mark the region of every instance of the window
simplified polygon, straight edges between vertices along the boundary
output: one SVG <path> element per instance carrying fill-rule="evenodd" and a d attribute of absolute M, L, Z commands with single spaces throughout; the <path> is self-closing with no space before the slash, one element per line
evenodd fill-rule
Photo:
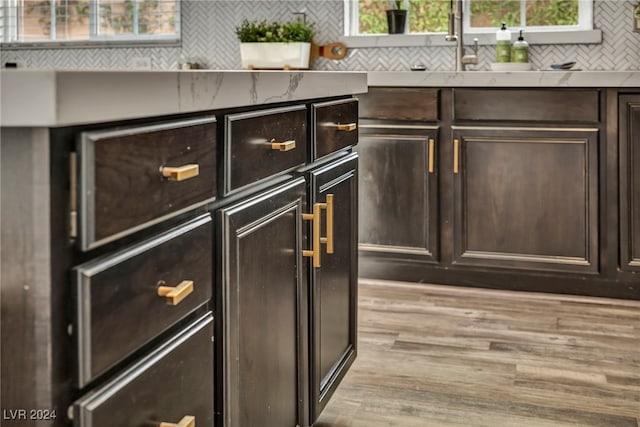
<path fill-rule="evenodd" d="M 0 30 L 0 40 L 4 43 L 35 43 L 39 44 L 67 42 L 105 41 L 111 43 L 119 41 L 156 41 L 160 40 L 177 41 L 180 27 L 179 0 L 1 0 L 0 17 L 2 23 Z"/>
<path fill-rule="evenodd" d="M 592 0 L 464 0 L 464 21 L 465 31 L 482 33 L 496 31 L 502 21 L 511 29 L 525 28 L 536 31 L 557 31 L 588 30 L 592 29 Z M 452 2 L 448 0 L 404 0 L 405 7 L 408 11 L 408 33 L 434 33 L 447 31 L 449 9 Z M 388 0 L 348 0 L 349 25 L 349 35 L 368 34 L 387 34 L 386 10 L 392 2 Z"/>

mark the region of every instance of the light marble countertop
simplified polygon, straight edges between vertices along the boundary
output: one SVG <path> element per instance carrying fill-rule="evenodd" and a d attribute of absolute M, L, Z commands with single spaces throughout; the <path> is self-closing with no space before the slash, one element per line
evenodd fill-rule
<path fill-rule="evenodd" d="M 368 71 L 368 86 L 429 87 L 585 87 L 640 88 L 640 71 L 511 71 L 507 72 L 497 71 L 433 72 L 429 71 Z"/>
<path fill-rule="evenodd" d="M 0 74 L 0 125 L 24 127 L 53 127 L 230 108 L 362 93 L 367 91 L 367 86 L 428 87 L 589 87 L 640 88 L 640 71 L 517 71 L 505 72 L 483 71 L 452 72 L 412 71 L 249 71 L 245 70 L 149 71 L 72 71 L 50 70 L 2 70 Z"/>
<path fill-rule="evenodd" d="M 0 74 L 0 125 L 22 127 L 52 127 L 230 108 L 362 93 L 367 91 L 367 72 L 285 71 L 253 71 L 243 70 L 221 71 L 200 70 L 194 71 L 72 71 L 50 70 L 2 70 Z"/>

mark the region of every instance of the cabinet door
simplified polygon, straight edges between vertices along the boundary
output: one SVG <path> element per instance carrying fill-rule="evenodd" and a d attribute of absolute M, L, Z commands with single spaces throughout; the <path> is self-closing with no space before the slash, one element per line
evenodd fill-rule
<path fill-rule="evenodd" d="M 311 347 L 311 423 L 316 420 L 356 357 L 357 279 L 357 198 L 358 191 L 357 174 L 357 154 L 352 154 L 311 172 L 312 204 L 325 203 L 327 208 L 322 212 L 320 228 L 322 237 L 320 267 L 311 267 L 312 286 L 311 291 L 310 339 Z M 312 239 L 317 237 L 311 232 Z"/>
<path fill-rule="evenodd" d="M 466 265 L 565 271 L 598 272 L 598 236 L 597 199 L 598 177 L 597 153 L 598 137 L 597 129 L 539 129 L 454 127 L 453 136 L 454 212 L 454 239 L 453 264 Z"/>
<path fill-rule="evenodd" d="M 620 97 L 620 105 L 619 109 L 620 119 L 619 127 L 620 161 L 620 239 L 621 269 L 627 271 L 640 271 L 640 95 L 627 95 Z"/>
<path fill-rule="evenodd" d="M 306 199 L 306 187 L 304 177 L 221 210 L 222 232 L 223 299 L 222 304 L 223 319 L 224 423 L 225 427 L 288 427 L 303 426 L 308 415 L 304 402 L 308 399 L 306 378 L 307 372 L 306 330 L 307 280 L 302 258 L 303 245 L 302 220 Z"/>
<path fill-rule="evenodd" d="M 359 233 L 360 250 L 363 255 L 398 257 L 434 262 L 438 260 L 438 229 L 437 128 L 425 126 L 361 121 L 359 144 L 356 149 L 360 155 L 359 200 L 359 210 L 360 214 Z"/>

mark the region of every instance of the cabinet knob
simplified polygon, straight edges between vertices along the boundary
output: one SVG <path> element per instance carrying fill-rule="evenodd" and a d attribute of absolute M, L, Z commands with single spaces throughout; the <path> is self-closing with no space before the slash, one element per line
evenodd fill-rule
<path fill-rule="evenodd" d="M 167 304 L 174 306 L 178 304 L 186 297 L 193 292 L 194 286 L 193 281 L 189 280 L 185 280 L 181 282 L 181 283 L 174 287 L 168 286 L 158 286 L 157 291 L 158 296 L 165 297 Z"/>
<path fill-rule="evenodd" d="M 163 177 L 167 178 L 172 181 L 183 181 L 195 177 L 199 175 L 199 164 L 188 164 L 183 166 L 175 167 L 171 167 L 165 166 L 160 168 L 161 173 Z"/>
<path fill-rule="evenodd" d="M 161 422 L 158 427 L 195 427 L 195 417 L 193 416 L 187 415 L 182 418 L 178 423 L 173 423 Z"/>
<path fill-rule="evenodd" d="M 353 131 L 357 129 L 357 124 L 355 123 L 350 123 L 346 124 L 338 124 L 337 127 L 338 131 L 344 131 L 349 132 Z"/>
<path fill-rule="evenodd" d="M 277 142 L 273 140 L 271 142 L 271 146 L 272 150 L 283 151 L 288 151 L 292 150 L 296 148 L 296 142 L 295 140 L 291 140 L 282 142 Z"/>

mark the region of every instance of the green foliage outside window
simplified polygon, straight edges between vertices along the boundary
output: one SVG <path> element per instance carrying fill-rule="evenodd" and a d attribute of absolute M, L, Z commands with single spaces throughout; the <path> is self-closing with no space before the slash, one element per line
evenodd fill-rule
<path fill-rule="evenodd" d="M 578 0 L 526 0 L 526 26 L 551 26 L 578 25 Z M 524 26 L 521 21 L 520 0 L 471 0 L 471 27 L 499 27 L 501 22 L 505 22 L 510 27 L 520 27 Z M 446 0 L 408 0 L 409 31 L 414 33 L 435 32 L 447 32 L 450 1 Z M 359 0 L 359 33 L 364 34 L 382 34 L 387 33 L 386 10 L 390 8 L 389 0 Z"/>

